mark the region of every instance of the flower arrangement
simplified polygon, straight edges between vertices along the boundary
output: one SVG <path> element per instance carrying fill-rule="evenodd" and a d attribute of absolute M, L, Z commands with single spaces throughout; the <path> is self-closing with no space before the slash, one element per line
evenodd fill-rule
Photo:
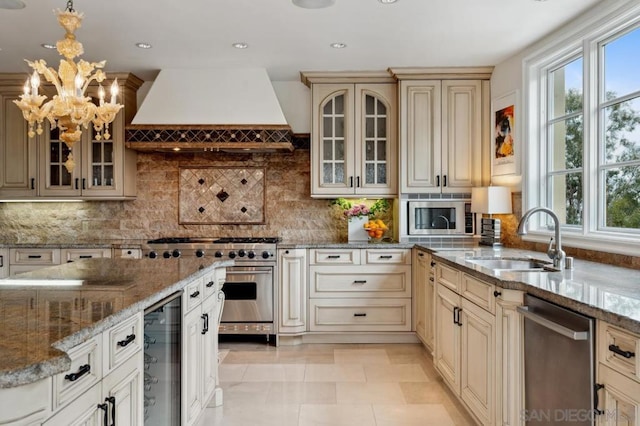
<path fill-rule="evenodd" d="M 340 207 L 343 211 L 344 218 L 348 220 L 355 217 L 356 218 L 372 216 L 385 212 L 389 207 L 389 202 L 385 199 L 380 199 L 375 201 L 371 206 L 367 206 L 366 199 L 358 200 L 348 200 L 344 198 L 339 198 L 332 201 L 331 204 Z"/>

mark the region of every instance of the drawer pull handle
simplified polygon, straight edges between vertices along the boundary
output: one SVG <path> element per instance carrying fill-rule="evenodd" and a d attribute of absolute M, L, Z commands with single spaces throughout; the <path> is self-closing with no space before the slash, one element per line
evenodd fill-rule
<path fill-rule="evenodd" d="M 367 314 L 365 313 L 354 313 L 354 317 L 366 317 Z"/>
<path fill-rule="evenodd" d="M 79 258 L 82 259 L 89 259 L 93 257 L 92 255 L 80 255 Z"/>
<path fill-rule="evenodd" d="M 4 259 L 3 256 L 0 255 L 0 268 L 3 267 L 4 267 L 4 262 L 3 264 Z"/>
<path fill-rule="evenodd" d="M 195 292 L 190 294 L 191 299 L 192 298 L 196 298 L 198 297 L 200 293 L 199 291 L 195 291 Z"/>
<path fill-rule="evenodd" d="M 354 280 L 354 284 L 365 284 L 368 282 L 365 280 Z"/>
<path fill-rule="evenodd" d="M 117 342 L 117 345 L 121 347 L 125 347 L 134 341 L 136 337 L 135 334 L 130 334 L 123 340 Z"/>
<path fill-rule="evenodd" d="M 378 257 L 380 258 L 378 259 L 392 259 L 393 256 L 391 255 L 382 255 Z"/>
<path fill-rule="evenodd" d="M 328 255 L 327 258 L 330 259 L 338 259 L 342 256 L 338 255 Z"/>
<path fill-rule="evenodd" d="M 80 367 L 76 373 L 72 373 L 65 375 L 65 380 L 67 380 L 73 382 L 77 380 L 86 374 L 90 372 L 91 368 L 89 364 L 85 364 Z"/>
<path fill-rule="evenodd" d="M 431 267 L 435 267 L 436 265 L 437 264 L 433 261 L 431 261 L 430 265 Z"/>
<path fill-rule="evenodd" d="M 214 285 L 214 281 L 211 281 L 207 283 L 206 286 L 208 288 L 212 287 Z"/>
<path fill-rule="evenodd" d="M 605 411 L 598 408 L 599 404 L 599 398 L 598 394 L 599 390 L 603 389 L 606 387 L 602 384 L 596 383 L 594 386 L 594 411 L 596 415 L 601 415 L 605 414 Z"/>
<path fill-rule="evenodd" d="M 28 258 L 31 259 L 38 259 L 42 258 L 42 255 L 28 255 Z"/>
<path fill-rule="evenodd" d="M 203 328 L 201 332 L 202 335 L 206 334 L 209 330 L 209 315 L 206 313 L 201 315 L 201 319 L 203 319 Z"/>
<path fill-rule="evenodd" d="M 609 350 L 610 351 L 615 353 L 625 358 L 629 359 L 633 357 L 635 357 L 635 353 L 630 351 L 626 351 L 622 350 L 619 346 L 611 344 L 608 348 Z"/>

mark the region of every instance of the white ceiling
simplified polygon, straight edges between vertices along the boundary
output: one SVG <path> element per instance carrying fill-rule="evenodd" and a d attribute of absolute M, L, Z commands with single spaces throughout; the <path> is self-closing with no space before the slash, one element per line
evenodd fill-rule
<path fill-rule="evenodd" d="M 474 66 L 495 65 L 597 4 L 602 0 L 398 0 L 396 4 L 386 5 L 376 0 L 337 0 L 335 5 L 326 9 L 300 9 L 288 0 L 76 0 L 73 8 L 85 14 L 83 26 L 76 34 L 85 47 L 84 59 L 90 61 L 107 60 L 106 72 L 129 71 L 146 80 L 153 80 L 161 68 L 265 67 L 271 80 L 299 80 L 299 72 L 305 70 L 383 70 L 389 67 L 420 66 Z M 30 72 L 23 59 L 43 59 L 57 67 L 58 55 L 39 46 L 43 43 L 54 43 L 64 35 L 51 11 L 65 8 L 66 0 L 25 0 L 26 8 L 18 10 L 0 10 L 0 72 Z M 349 47 L 339 50 L 328 47 L 333 42 L 345 42 Z M 247 42 L 250 48 L 242 50 L 231 47 L 233 42 Z M 146 50 L 135 47 L 135 42 L 149 42 L 154 48 Z"/>

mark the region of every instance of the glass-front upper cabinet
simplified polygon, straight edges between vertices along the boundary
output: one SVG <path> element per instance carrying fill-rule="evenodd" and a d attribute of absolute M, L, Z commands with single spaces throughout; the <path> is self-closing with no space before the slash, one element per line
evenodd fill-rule
<path fill-rule="evenodd" d="M 315 197 L 331 197 L 355 195 L 384 196 L 397 194 L 395 181 L 396 167 L 395 153 L 396 149 L 396 84 L 353 84 L 349 83 L 337 84 L 312 84 L 313 121 L 312 148 L 312 184 L 311 195 Z"/>

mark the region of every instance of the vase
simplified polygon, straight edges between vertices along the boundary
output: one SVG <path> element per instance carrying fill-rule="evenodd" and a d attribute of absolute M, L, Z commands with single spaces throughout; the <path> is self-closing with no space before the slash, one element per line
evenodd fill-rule
<path fill-rule="evenodd" d="M 369 220 L 367 216 L 360 217 L 352 217 L 348 219 L 348 243 L 357 242 L 368 242 L 368 236 L 367 232 L 364 228 L 364 226 L 367 222 Z"/>

